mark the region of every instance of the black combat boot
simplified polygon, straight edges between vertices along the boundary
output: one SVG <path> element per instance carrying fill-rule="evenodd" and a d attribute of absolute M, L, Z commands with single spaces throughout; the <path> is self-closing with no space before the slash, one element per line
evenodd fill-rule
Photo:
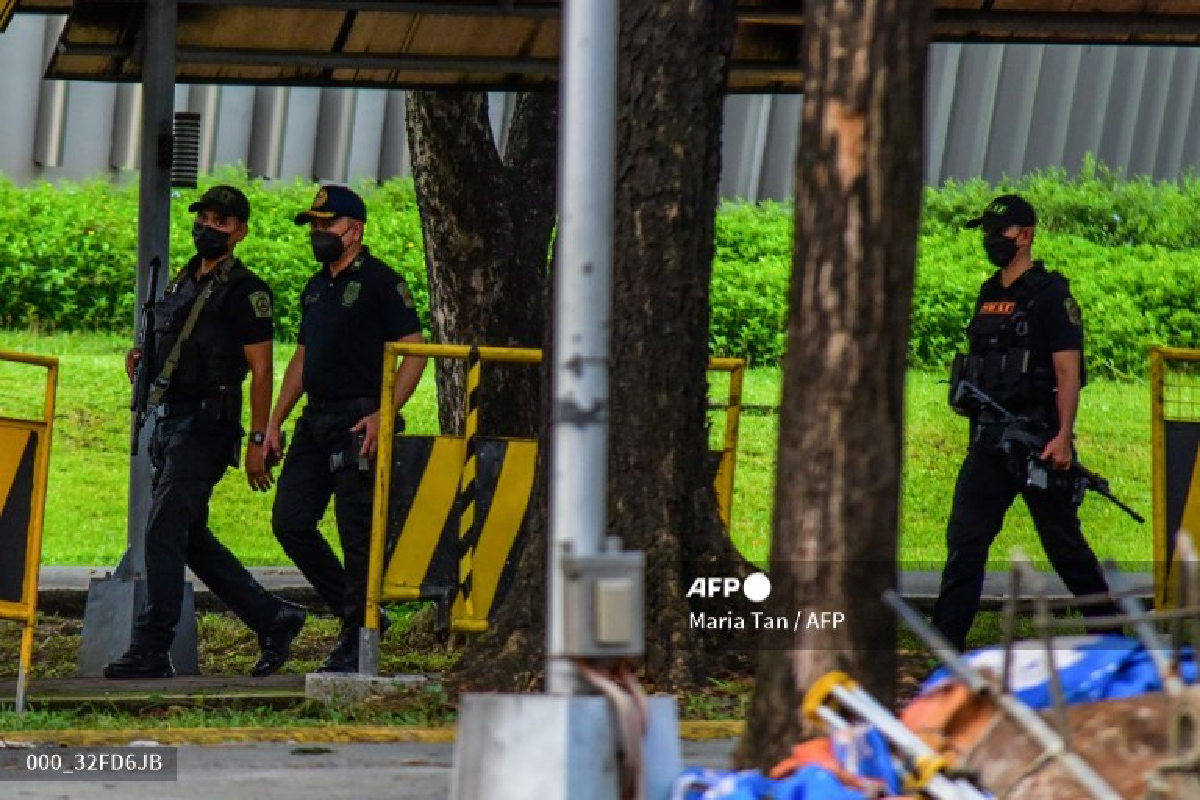
<path fill-rule="evenodd" d="M 343 626 L 339 635 L 337 642 L 317 671 L 324 673 L 356 673 L 359 669 L 359 628 Z M 380 618 L 380 637 L 381 640 L 391 626 L 389 616 L 381 611 Z"/>
<path fill-rule="evenodd" d="M 132 647 L 118 659 L 106 665 L 104 669 L 104 676 L 109 679 L 127 680 L 172 678 L 175 674 L 168 652 L 142 649 L 137 647 Z"/>
<path fill-rule="evenodd" d="M 250 674 L 254 677 L 264 677 L 275 673 L 282 667 L 289 657 L 292 643 L 304 626 L 307 614 L 306 609 L 299 605 L 283 602 L 270 626 L 259 633 L 258 637 L 261 653 L 260 657 L 251 669 Z"/>

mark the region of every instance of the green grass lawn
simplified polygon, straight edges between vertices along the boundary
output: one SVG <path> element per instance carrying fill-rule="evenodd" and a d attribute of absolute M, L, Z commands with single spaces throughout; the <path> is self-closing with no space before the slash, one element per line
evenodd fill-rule
<path fill-rule="evenodd" d="M 114 566 L 125 548 L 128 473 L 129 389 L 121 368 L 126 339 L 107 334 L 64 334 L 46 336 L 0 330 L 0 349 L 57 356 L 61 362 L 42 561 L 48 565 Z M 905 467 L 902 513 L 902 561 L 907 569 L 938 569 L 944 557 L 943 531 L 956 473 L 966 442 L 966 422 L 947 410 L 943 377 L 915 372 L 908 375 Z M 1110 478 L 1114 493 L 1148 516 L 1150 509 L 1149 387 L 1141 383 L 1094 382 L 1085 391 L 1078 427 L 1081 458 L 1093 469 Z M 741 416 L 732 535 L 746 556 L 762 564 L 769 551 L 777 425 L 776 414 L 753 407 Z M 231 471 L 217 488 L 211 508 L 211 526 L 248 565 L 288 564 L 269 529 L 271 495 L 250 492 L 241 473 Z M 1152 539 L 1150 525 L 1138 525 L 1100 497 L 1090 496 L 1081 512 L 1086 531 L 1101 557 L 1111 557 L 1131 569 L 1150 570 Z M 40 416 L 42 371 L 25 365 L 0 364 L 0 416 Z M 1018 502 L 993 550 L 993 567 L 999 569 L 1013 546 L 1020 546 L 1037 561 L 1042 554 L 1024 507 Z M 435 388 L 430 369 L 406 413 L 411 433 L 433 433 L 437 429 Z M 781 375 L 776 368 L 750 371 L 744 390 L 744 403 L 753 406 L 776 406 Z M 277 381 L 293 349 L 288 344 L 276 346 Z M 723 399 L 725 376 L 714 375 L 713 400 Z M 713 443 L 718 443 L 723 426 L 719 413 L 713 413 Z"/>

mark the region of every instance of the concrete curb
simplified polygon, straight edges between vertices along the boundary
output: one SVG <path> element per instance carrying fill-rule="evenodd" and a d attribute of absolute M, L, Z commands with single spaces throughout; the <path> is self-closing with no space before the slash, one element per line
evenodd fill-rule
<path fill-rule="evenodd" d="M 266 742 L 285 743 L 454 743 L 457 729 L 450 727 L 349 726 L 297 726 L 284 728 L 171 728 L 132 730 L 82 730 L 78 729 L 11 731 L 0 734 L 0 747 L 36 744 L 71 747 L 122 746 L 135 742 L 165 745 L 210 745 Z M 744 722 L 739 720 L 684 720 L 679 723 L 680 738 L 687 741 L 710 741 L 739 737 L 744 729 Z"/>

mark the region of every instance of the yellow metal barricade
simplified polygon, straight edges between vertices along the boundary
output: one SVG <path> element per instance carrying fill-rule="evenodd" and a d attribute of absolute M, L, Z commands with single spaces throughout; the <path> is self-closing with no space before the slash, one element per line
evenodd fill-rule
<path fill-rule="evenodd" d="M 0 560 L 0 618 L 23 623 L 15 706 L 18 712 L 24 711 L 26 690 L 32 655 L 33 636 L 37 619 L 38 582 L 48 469 L 58 372 L 58 359 L 0 351 L 0 362 L 27 364 L 46 369 L 41 419 L 0 417 L 0 551 L 5 555 Z"/>
<path fill-rule="evenodd" d="M 366 627 L 376 629 L 380 603 L 435 598 L 441 607 L 450 606 L 450 628 L 457 631 L 482 631 L 522 521 L 533 483 L 538 446 L 533 439 L 485 438 L 477 436 L 479 386 L 483 362 L 539 365 L 542 351 L 528 348 L 474 347 L 459 345 L 389 343 L 384 354 L 380 428 L 368 582 Z M 411 437 L 394 435 L 395 410 L 392 401 L 397 358 L 408 355 L 468 361 L 464 436 Z M 392 487 L 392 476 L 398 457 L 421 477 L 407 486 Z M 407 492 L 405 514 L 393 514 L 396 492 Z M 480 491 L 480 464 L 488 465 L 488 485 Z M 481 513 L 481 495 L 487 497 L 487 514 Z M 389 560 L 389 533 L 396 534 Z M 405 451 L 396 454 L 397 442 Z"/>
<path fill-rule="evenodd" d="M 725 403 L 716 407 L 724 412 L 725 418 L 724 438 L 722 449 L 718 451 L 719 457 L 714 483 L 720 515 L 727 531 L 731 529 L 732 522 L 731 518 L 737 450 L 742 403 L 742 393 L 746 364 L 745 359 L 727 358 L 712 358 L 708 366 L 709 372 L 730 372 L 728 393 Z"/>
<path fill-rule="evenodd" d="M 540 349 L 392 343 L 385 350 L 368 584 L 366 627 L 377 630 L 380 604 L 425 599 L 438 600 L 439 610 L 448 609 L 448 627 L 457 632 L 484 632 L 495 600 L 512 573 L 518 553 L 515 546 L 533 488 L 539 443 L 532 439 L 478 436 L 479 390 L 484 362 L 536 365 L 543 359 Z M 393 400 L 396 360 L 405 355 L 467 360 L 463 436 L 396 436 Z M 745 360 L 724 358 L 710 361 L 709 371 L 730 372 L 729 399 L 717 408 L 725 412 L 724 443 L 716 453 L 714 483 L 722 519 L 729 526 L 731 512 Z M 407 479 L 394 485 L 392 475 L 399 468 Z"/>
<path fill-rule="evenodd" d="M 1200 539 L 1200 393 L 1200 350 L 1156 347 L 1150 353 L 1152 405 L 1153 512 L 1155 607 L 1173 606 L 1177 579 L 1175 541 L 1180 530 L 1188 530 L 1195 538 Z"/>

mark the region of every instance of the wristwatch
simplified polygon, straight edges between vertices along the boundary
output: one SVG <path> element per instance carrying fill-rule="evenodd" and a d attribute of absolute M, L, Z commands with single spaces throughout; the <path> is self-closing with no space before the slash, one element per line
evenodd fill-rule
<path fill-rule="evenodd" d="M 253 444 L 262 446 L 265 441 L 265 433 L 261 431 L 252 431 L 249 436 L 249 441 Z"/>

